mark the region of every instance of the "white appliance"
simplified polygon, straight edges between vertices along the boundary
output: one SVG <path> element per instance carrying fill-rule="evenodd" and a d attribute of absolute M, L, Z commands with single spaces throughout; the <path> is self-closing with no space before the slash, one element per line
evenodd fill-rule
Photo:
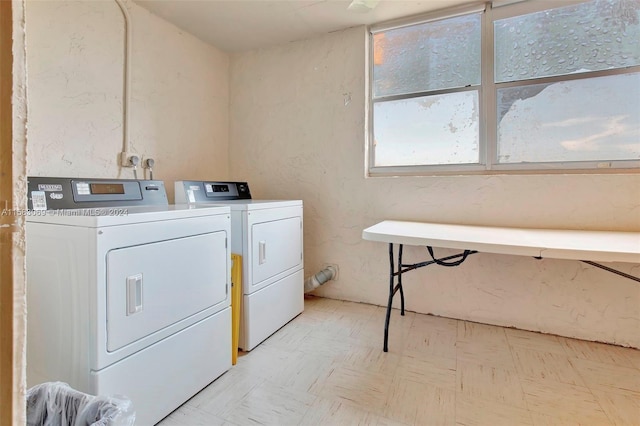
<path fill-rule="evenodd" d="M 26 227 L 27 245 L 27 301 L 28 305 L 27 364 L 28 386 L 51 381 L 64 381 L 79 391 L 96 395 L 123 395 L 131 399 L 136 413 L 136 425 L 150 425 L 156 423 L 231 367 L 230 257 L 230 211 L 229 207 L 169 206 L 163 182 L 159 181 L 48 178 L 29 178 L 29 214 Z"/>
<path fill-rule="evenodd" d="M 301 200 L 252 200 L 247 182 L 176 181 L 175 186 L 175 199 L 177 204 L 200 205 L 222 204 L 231 207 L 231 251 L 243 257 L 242 287 L 243 291 L 240 322 L 239 347 L 248 352 L 303 311 L 304 305 L 303 234 L 303 206 Z"/>

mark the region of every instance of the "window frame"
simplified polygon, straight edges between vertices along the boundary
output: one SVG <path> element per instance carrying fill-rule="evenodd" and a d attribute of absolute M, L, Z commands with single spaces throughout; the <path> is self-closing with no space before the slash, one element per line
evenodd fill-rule
<path fill-rule="evenodd" d="M 497 89 L 576 80 L 640 72 L 640 66 L 537 78 L 498 83 L 494 83 L 494 21 L 560 7 L 584 3 L 590 0 L 550 0 L 546 1 L 518 0 L 495 0 L 491 3 L 478 2 L 434 12 L 389 21 L 369 26 L 367 30 L 367 96 L 365 166 L 367 177 L 386 176 L 401 176 L 523 174 L 604 173 L 629 173 L 640 172 L 640 160 L 562 161 L 556 162 L 498 163 L 497 152 L 498 147 L 497 132 Z M 448 19 L 474 13 L 481 13 L 481 82 L 479 86 L 418 92 L 404 95 L 381 96 L 375 99 L 373 94 L 374 50 L 373 36 L 377 33 L 414 25 Z M 416 165 L 406 166 L 375 166 L 374 131 L 374 104 L 381 102 L 425 96 L 478 90 L 479 102 L 479 162 L 471 164 Z"/>

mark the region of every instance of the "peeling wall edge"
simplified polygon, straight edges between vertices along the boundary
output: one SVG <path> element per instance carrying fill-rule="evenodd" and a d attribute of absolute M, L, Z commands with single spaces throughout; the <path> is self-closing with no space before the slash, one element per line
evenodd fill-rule
<path fill-rule="evenodd" d="M 26 35 L 25 0 L 13 0 L 12 16 L 13 26 L 12 33 L 13 43 L 12 47 L 13 59 L 12 118 L 12 131 L 13 135 L 12 148 L 13 208 L 26 211 L 27 204 L 26 181 L 27 113 Z M 25 220 L 23 214 L 16 217 L 15 230 L 13 237 L 13 287 L 14 291 L 13 310 L 13 350 L 14 354 L 13 379 L 14 386 L 13 395 L 13 424 L 26 424 L 25 400 L 26 386 L 26 264 L 25 257 L 26 251 Z"/>

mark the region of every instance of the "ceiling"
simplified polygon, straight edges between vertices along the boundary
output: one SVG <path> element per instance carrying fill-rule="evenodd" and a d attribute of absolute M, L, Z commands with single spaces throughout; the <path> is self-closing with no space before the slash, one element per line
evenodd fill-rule
<path fill-rule="evenodd" d="M 323 34 L 355 26 L 371 24 L 467 3 L 471 0 L 353 0 L 354 5 L 349 9 L 352 0 L 133 0 L 139 5 L 208 43 L 228 52 L 240 52 L 313 37 Z"/>

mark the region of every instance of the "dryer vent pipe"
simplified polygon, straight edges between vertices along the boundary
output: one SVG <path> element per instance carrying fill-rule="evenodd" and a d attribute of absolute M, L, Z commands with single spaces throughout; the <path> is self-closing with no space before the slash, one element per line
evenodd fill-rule
<path fill-rule="evenodd" d="M 314 290 L 328 281 L 332 279 L 336 276 L 336 269 L 332 266 L 327 266 L 326 268 L 318 272 L 314 275 L 305 280 L 304 287 L 304 292 L 308 293 Z"/>

